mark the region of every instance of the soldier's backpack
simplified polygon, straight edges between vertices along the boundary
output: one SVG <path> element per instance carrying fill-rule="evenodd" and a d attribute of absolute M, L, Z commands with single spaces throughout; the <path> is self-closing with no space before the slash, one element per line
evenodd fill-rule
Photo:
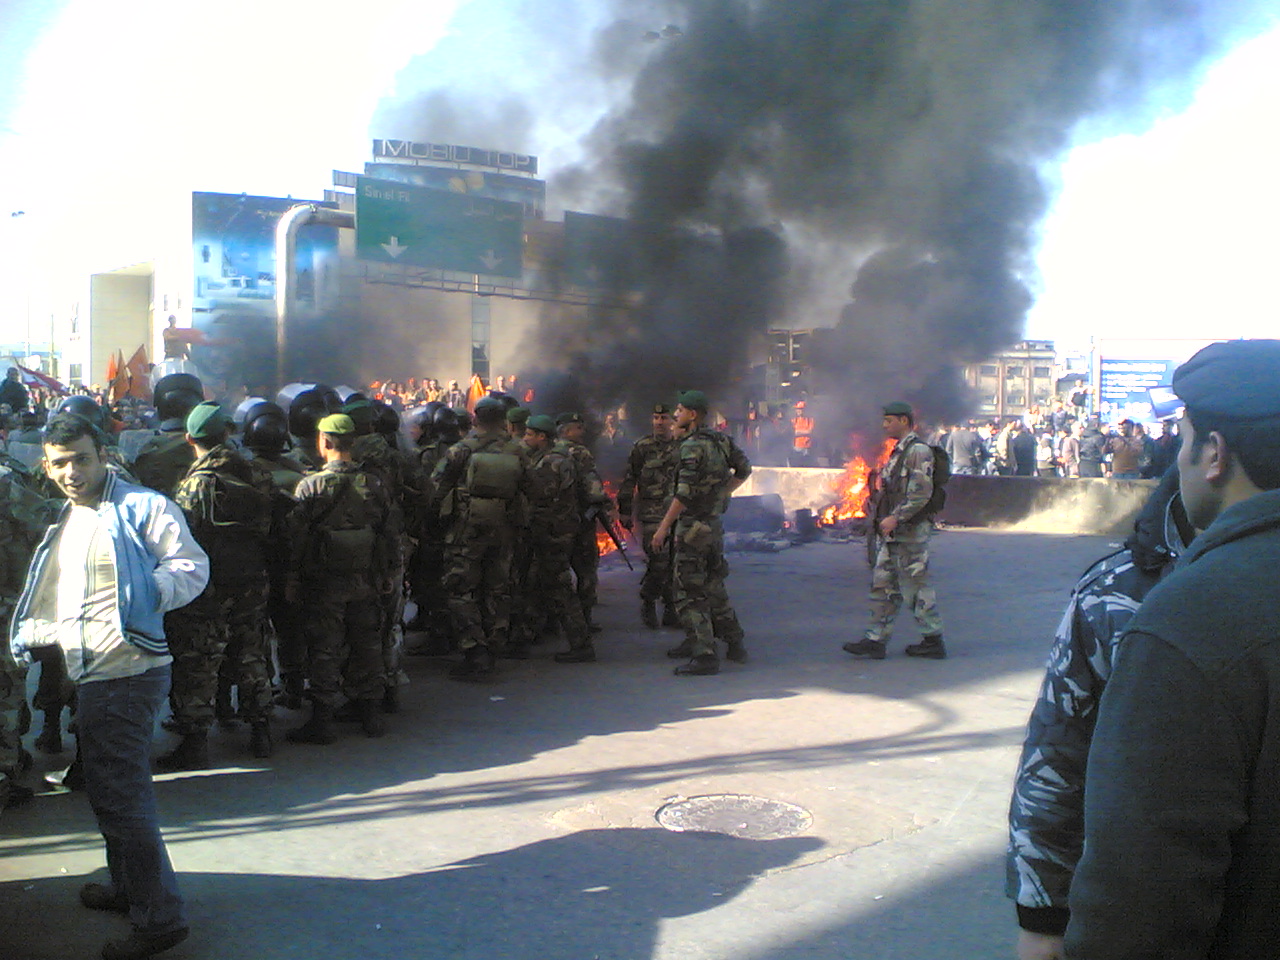
<path fill-rule="evenodd" d="M 368 476 L 363 474 L 344 475 L 330 505 L 314 522 L 322 528 L 316 542 L 317 556 L 313 558 L 315 564 L 329 574 L 338 576 L 370 572 L 375 566 L 380 542 L 373 524 L 371 499 L 373 495 L 368 486 Z"/>
<path fill-rule="evenodd" d="M 925 444 L 933 455 L 933 489 L 929 500 L 923 509 L 914 516 L 912 521 L 932 517 L 942 510 L 946 502 L 946 487 L 952 475 L 951 458 L 943 447 L 917 439 L 917 443 Z"/>
<path fill-rule="evenodd" d="M 133 464 L 133 472 L 140 483 L 172 498 L 179 484 L 195 460 L 194 450 L 186 440 L 184 432 L 159 432 L 141 448 Z"/>
<path fill-rule="evenodd" d="M 217 581 L 241 580 L 260 574 L 264 569 L 274 510 L 273 496 L 266 486 L 264 473 L 262 483 L 256 484 L 227 471 L 200 471 L 213 479 L 213 496 L 208 502 L 208 515 L 200 519 L 200 528 L 204 533 L 202 545 L 209 555 L 211 575 Z"/>
<path fill-rule="evenodd" d="M 523 465 L 518 455 L 505 449 L 506 441 L 472 451 L 467 463 L 464 484 L 470 499 L 469 508 L 469 519 L 483 523 L 506 523 L 508 515 L 508 507 L 518 494 Z"/>

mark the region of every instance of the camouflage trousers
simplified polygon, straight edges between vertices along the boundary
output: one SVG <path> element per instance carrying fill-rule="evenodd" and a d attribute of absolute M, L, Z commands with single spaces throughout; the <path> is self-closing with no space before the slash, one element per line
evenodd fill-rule
<path fill-rule="evenodd" d="M 286 598 L 286 570 L 281 567 L 273 567 L 270 573 L 270 588 L 268 614 L 275 640 L 275 653 L 282 678 L 293 676 L 301 677 L 305 674 L 306 660 L 305 639 L 303 635 L 301 610 L 297 604 L 289 602 Z M 269 659 L 268 666 L 272 666 Z"/>
<path fill-rule="evenodd" d="M 575 594 L 570 564 L 570 556 L 573 542 L 572 538 L 536 538 L 531 542 L 530 559 L 524 605 L 517 635 L 521 642 L 532 642 L 547 629 L 549 624 L 559 622 L 569 647 L 575 649 L 591 646 L 591 640 L 580 604 Z"/>
<path fill-rule="evenodd" d="M 723 551 L 723 532 L 719 519 L 696 520 L 680 517 L 675 527 L 673 594 L 677 612 L 694 656 L 716 655 L 715 639 L 731 643 L 743 640 L 743 632 L 728 598 L 725 581 L 730 569 Z"/>
<path fill-rule="evenodd" d="M 883 541 L 878 551 L 872 575 L 870 598 L 870 614 L 871 624 L 866 633 L 868 639 L 885 642 L 891 639 L 895 619 L 905 600 L 923 637 L 942 634 L 943 626 L 937 608 L 935 591 L 928 581 L 928 539 L 904 542 L 892 540 Z"/>
<path fill-rule="evenodd" d="M 449 618 L 448 594 L 444 587 L 445 549 L 440 539 L 431 533 L 420 540 L 410 560 L 409 567 L 410 595 L 419 610 L 419 618 L 428 624 L 430 629 L 442 631 Z"/>
<path fill-rule="evenodd" d="M 444 585 L 449 598 L 449 609 L 459 648 L 465 650 L 478 646 L 500 651 L 507 645 L 510 632 L 510 582 L 513 548 L 513 529 L 508 526 L 481 527 L 468 525 L 455 532 L 446 547 L 446 563 Z"/>
<path fill-rule="evenodd" d="M 333 709 L 341 707 L 345 698 L 352 700 L 381 700 L 386 690 L 386 671 L 382 635 L 383 600 L 369 590 L 354 594 L 330 583 L 305 583 L 302 589 L 305 610 L 303 631 L 306 641 L 309 694 L 314 702 Z"/>
<path fill-rule="evenodd" d="M 530 576 L 532 567 L 531 536 L 528 528 L 519 528 L 514 533 L 512 560 L 510 570 L 509 602 L 510 616 L 510 635 L 513 640 L 530 635 L 530 631 L 524 623 L 530 611 L 529 605 L 531 584 Z M 570 588 L 572 591 L 572 581 L 570 577 Z M 536 636 L 540 629 L 531 635 Z"/>
<path fill-rule="evenodd" d="M 400 686 L 409 684 L 408 673 L 403 669 L 404 657 L 404 642 L 403 617 L 406 599 L 404 586 L 405 580 L 405 566 L 403 562 L 392 574 L 392 591 L 381 599 L 383 608 L 380 634 L 383 653 L 384 673 L 387 686 Z"/>
<path fill-rule="evenodd" d="M 173 661 L 170 700 L 175 720 L 184 733 L 206 730 L 213 724 L 219 674 L 225 660 L 231 661 L 229 679 L 238 687 L 240 715 L 251 722 L 265 719 L 270 715 L 271 697 L 267 619 L 268 585 L 265 577 L 229 585 L 214 585 L 189 605 L 166 615 L 165 626 Z"/>
<path fill-rule="evenodd" d="M 670 541 L 659 551 L 652 550 L 652 538 L 659 525 L 658 521 L 640 523 L 643 548 L 646 555 L 646 568 L 640 584 L 640 596 L 643 601 L 654 602 L 661 600 L 668 606 L 673 605 L 673 577 L 672 546 Z"/>
<path fill-rule="evenodd" d="M 595 534 L 599 521 L 593 520 L 589 523 L 584 523 L 576 536 L 570 556 L 570 562 L 576 583 L 576 593 L 585 620 L 590 621 L 597 602 L 599 550 Z"/>
<path fill-rule="evenodd" d="M 7 644 L 0 651 L 0 780 L 16 778 L 21 763 L 22 751 L 21 739 L 30 727 L 30 715 L 26 702 L 26 668 L 15 661 L 9 652 Z M 4 627 L 4 637 L 8 636 L 7 623 L 0 622 L 0 627 Z M 0 802 L 4 793 L 0 790 Z"/>

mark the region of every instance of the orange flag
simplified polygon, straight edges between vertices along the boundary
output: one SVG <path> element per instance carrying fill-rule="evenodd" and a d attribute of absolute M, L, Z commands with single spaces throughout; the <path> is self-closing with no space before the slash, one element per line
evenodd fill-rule
<path fill-rule="evenodd" d="M 152 394 L 149 375 L 149 363 L 145 344 L 138 347 L 128 362 L 127 367 L 129 378 L 128 396 L 147 402 L 152 401 Z"/>
<path fill-rule="evenodd" d="M 116 373 L 110 386 L 109 399 L 114 402 L 119 400 L 129 394 L 129 371 L 124 360 L 122 350 L 117 349 L 116 356 L 113 361 L 116 368 Z"/>
<path fill-rule="evenodd" d="M 106 372 L 106 381 L 109 385 L 116 379 L 118 372 L 118 367 L 116 357 L 114 354 L 109 357 Z"/>
<path fill-rule="evenodd" d="M 479 375 L 473 374 L 469 384 L 466 406 L 468 412 L 474 413 L 476 403 L 482 398 L 487 395 L 487 391 Z"/>

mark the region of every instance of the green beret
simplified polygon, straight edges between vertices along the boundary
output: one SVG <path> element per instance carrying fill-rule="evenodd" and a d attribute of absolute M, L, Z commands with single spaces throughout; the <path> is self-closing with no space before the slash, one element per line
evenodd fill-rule
<path fill-rule="evenodd" d="M 1172 380 L 1173 391 L 1191 410 L 1219 418 L 1245 422 L 1280 416 L 1280 340 L 1260 339 L 1256 340 L 1238 340 L 1209 344 L 1175 370 Z"/>
<path fill-rule="evenodd" d="M 525 427 L 529 430 L 533 430 L 551 436 L 555 434 L 557 429 L 555 421 L 549 416 L 544 414 L 529 417 Z"/>
<path fill-rule="evenodd" d="M 914 417 L 914 411 L 911 405 L 902 401 L 896 401 L 888 404 L 883 407 L 883 414 L 887 415 Z"/>
<path fill-rule="evenodd" d="M 583 423 L 584 421 L 581 415 L 575 412 L 565 412 L 558 415 L 555 419 L 556 426 L 562 426 L 569 423 Z"/>
<path fill-rule="evenodd" d="M 373 403 L 369 399 L 361 398 L 344 404 L 341 408 L 341 413 L 347 415 L 357 429 L 362 430 L 372 429 L 376 413 Z"/>
<path fill-rule="evenodd" d="M 355 433 L 355 426 L 350 416 L 342 413 L 328 415 L 321 419 L 317 426 L 317 432 L 332 435 L 346 435 Z"/>
<path fill-rule="evenodd" d="M 524 424 L 529 421 L 531 412 L 526 408 L 522 407 L 515 407 L 507 411 L 506 418 L 509 423 L 516 424 Z"/>
<path fill-rule="evenodd" d="M 206 401 L 195 406 L 188 415 L 185 422 L 186 433 L 194 439 L 207 439 L 223 436 L 231 423 L 231 419 L 216 402 Z"/>
<path fill-rule="evenodd" d="M 710 407 L 706 395 L 702 391 L 694 390 L 681 392 L 677 397 L 677 404 L 687 409 L 706 413 Z"/>
<path fill-rule="evenodd" d="M 669 415 L 673 412 L 670 405 L 663 403 L 657 403 L 653 405 L 652 414 L 657 415 L 666 414 L 664 415 Z"/>

